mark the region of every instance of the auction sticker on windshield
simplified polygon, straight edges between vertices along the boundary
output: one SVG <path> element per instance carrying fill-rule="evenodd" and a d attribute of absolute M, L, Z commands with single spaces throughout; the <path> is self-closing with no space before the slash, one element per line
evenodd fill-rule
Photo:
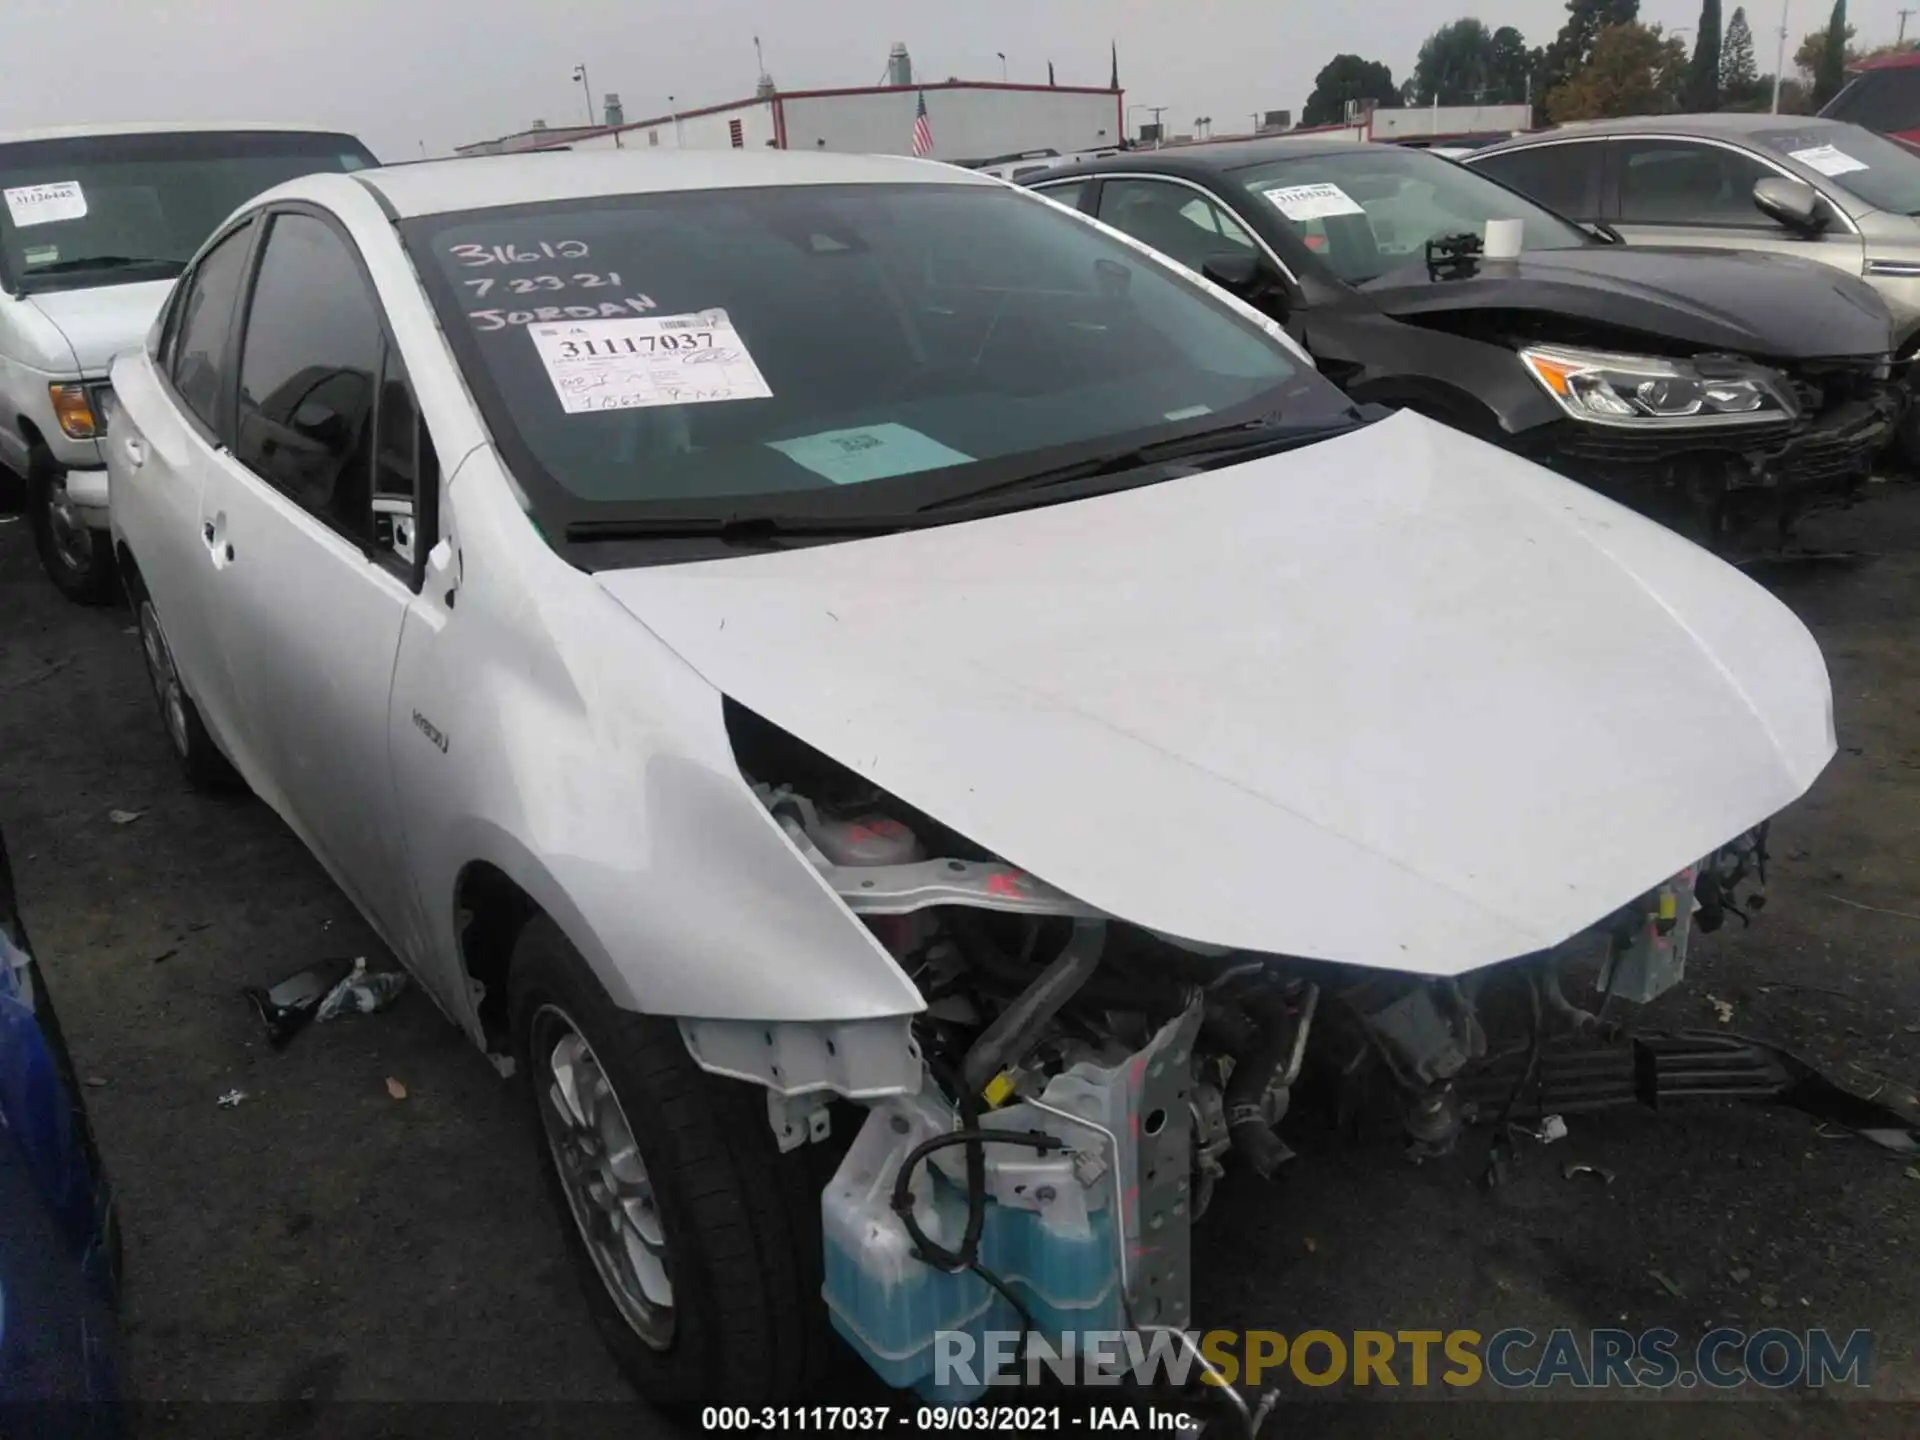
<path fill-rule="evenodd" d="M 723 308 L 689 314 L 537 324 L 527 329 L 567 414 L 623 409 L 772 397 L 771 391 Z"/>
<path fill-rule="evenodd" d="M 1364 215 L 1364 209 L 1338 186 L 1330 182 L 1270 188 L 1264 191 L 1267 199 L 1279 209 L 1288 220 L 1302 222 L 1342 215 Z"/>
<path fill-rule="evenodd" d="M 86 199 L 78 180 L 5 188 L 4 198 L 11 219 L 16 227 L 24 228 L 33 225 L 82 218 L 88 213 Z"/>
<path fill-rule="evenodd" d="M 1790 157 L 1826 176 L 1833 177 L 1870 168 L 1866 164 L 1829 143 L 1788 152 Z"/>

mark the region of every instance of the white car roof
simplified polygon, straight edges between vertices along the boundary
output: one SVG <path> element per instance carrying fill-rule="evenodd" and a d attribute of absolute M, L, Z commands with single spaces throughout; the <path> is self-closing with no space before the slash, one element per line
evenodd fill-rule
<path fill-rule="evenodd" d="M 638 149 L 584 152 L 538 152 L 426 162 L 359 171 L 354 178 L 375 187 L 401 218 L 543 201 L 710 189 L 868 183 L 999 184 L 992 179 L 942 163 L 903 156 L 869 156 L 812 152 Z"/>
<path fill-rule="evenodd" d="M 284 122 L 206 122 L 170 121 L 105 123 L 44 128 L 0 133 L 0 145 L 16 143 L 67 139 L 173 133 L 250 133 L 269 132 L 323 134 L 350 134 L 337 126 L 299 124 Z"/>

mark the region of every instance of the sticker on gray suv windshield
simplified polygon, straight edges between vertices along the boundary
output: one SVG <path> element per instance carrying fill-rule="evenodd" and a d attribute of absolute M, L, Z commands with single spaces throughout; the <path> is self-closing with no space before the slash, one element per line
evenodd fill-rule
<path fill-rule="evenodd" d="M 1865 163 L 1829 143 L 1789 152 L 1790 157 L 1826 176 L 1833 177 L 1869 168 Z"/>

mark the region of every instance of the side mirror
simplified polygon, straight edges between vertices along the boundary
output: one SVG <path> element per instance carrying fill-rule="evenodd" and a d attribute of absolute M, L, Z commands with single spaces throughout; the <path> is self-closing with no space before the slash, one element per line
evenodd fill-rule
<path fill-rule="evenodd" d="M 1230 252 L 1207 257 L 1202 266 L 1202 274 L 1206 279 L 1242 298 L 1248 298 L 1259 289 L 1265 271 L 1258 257 L 1252 254 Z"/>
<path fill-rule="evenodd" d="M 1790 229 L 1806 234 L 1815 234 L 1824 229 L 1829 221 L 1820 193 L 1811 185 L 1801 180 L 1780 176 L 1768 176 L 1756 182 L 1753 191 L 1753 203 L 1764 214 Z"/>
<path fill-rule="evenodd" d="M 1261 256 L 1241 252 L 1229 252 L 1210 256 L 1202 264 L 1202 274 L 1206 279 L 1259 308 L 1277 320 L 1286 320 L 1291 308 L 1291 298 L 1285 283 L 1278 283 Z"/>

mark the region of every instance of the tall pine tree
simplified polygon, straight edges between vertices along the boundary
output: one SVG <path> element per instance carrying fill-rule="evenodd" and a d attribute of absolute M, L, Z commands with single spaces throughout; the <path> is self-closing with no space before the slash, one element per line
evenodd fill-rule
<path fill-rule="evenodd" d="M 1721 0 L 1702 0 L 1696 40 L 1682 102 L 1685 109 L 1694 112 L 1710 112 L 1718 109 L 1720 101 L 1720 72 L 1722 45 Z"/>
<path fill-rule="evenodd" d="M 1835 0 L 1826 33 L 1826 42 L 1815 78 L 1813 101 L 1816 108 L 1822 107 L 1835 96 L 1844 85 L 1847 42 L 1850 33 L 1846 18 L 1846 0 Z"/>
<path fill-rule="evenodd" d="M 1743 7 L 1736 7 L 1726 27 L 1721 49 L 1719 85 L 1725 103 L 1739 104 L 1750 95 L 1758 84 L 1759 77 L 1752 33 Z"/>

